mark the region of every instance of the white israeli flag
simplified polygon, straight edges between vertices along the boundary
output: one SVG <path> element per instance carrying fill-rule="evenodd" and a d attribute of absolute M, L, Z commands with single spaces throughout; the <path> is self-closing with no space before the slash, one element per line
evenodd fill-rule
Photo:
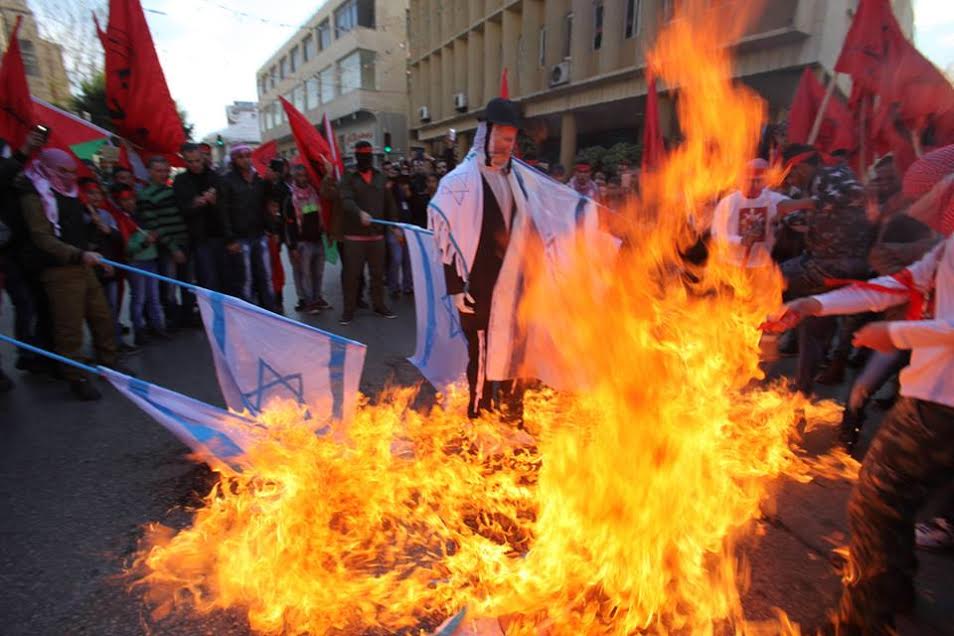
<path fill-rule="evenodd" d="M 465 379 L 467 360 L 467 343 L 460 326 L 459 315 L 451 297 L 447 293 L 442 264 L 431 232 L 415 226 L 402 224 L 409 251 L 415 292 L 417 340 L 415 354 L 408 359 L 437 390 L 444 391 L 449 385 Z"/>
<path fill-rule="evenodd" d="M 214 458 L 234 467 L 240 466 L 242 457 L 253 443 L 263 435 L 264 427 L 253 419 L 232 413 L 176 392 L 100 366 L 99 370 L 114 387 L 162 425 L 193 451 L 210 459 Z"/>
<path fill-rule="evenodd" d="M 274 400 L 293 400 L 306 408 L 307 416 L 315 421 L 316 431 L 330 422 L 349 419 L 354 410 L 366 352 L 365 345 L 270 312 L 234 297 L 199 288 L 195 292 L 213 354 L 218 380 L 229 409 L 257 416 Z"/>

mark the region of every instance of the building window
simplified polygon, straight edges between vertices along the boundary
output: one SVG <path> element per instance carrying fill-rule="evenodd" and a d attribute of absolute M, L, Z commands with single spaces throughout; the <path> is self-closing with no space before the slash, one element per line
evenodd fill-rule
<path fill-rule="evenodd" d="M 262 74 L 258 79 L 258 93 L 259 97 L 263 96 L 267 90 L 267 74 Z"/>
<path fill-rule="evenodd" d="M 359 26 L 372 29 L 375 28 L 374 13 L 374 0 L 347 0 L 334 11 L 335 29 L 335 36 L 339 37 L 344 33 L 348 32 Z"/>
<path fill-rule="evenodd" d="M 294 89 L 288 92 L 283 96 L 286 101 L 290 103 L 297 108 L 298 108 L 296 101 L 296 90 Z M 279 104 L 282 119 L 283 123 L 288 121 L 287 115 L 283 105 Z"/>
<path fill-rule="evenodd" d="M 315 43 L 315 38 L 310 34 L 303 38 L 302 48 L 303 54 L 303 62 L 305 63 L 314 58 L 316 54 Z"/>
<path fill-rule="evenodd" d="M 541 26 L 539 30 L 539 48 L 538 52 L 539 66 L 544 67 L 546 63 L 547 30 L 545 26 Z"/>
<path fill-rule="evenodd" d="M 294 74 L 299 66 L 300 66 L 298 58 L 299 58 L 299 47 L 295 45 L 290 51 L 289 57 L 290 63 L 290 73 Z"/>
<path fill-rule="evenodd" d="M 305 90 L 304 85 L 299 85 L 294 88 L 292 93 L 293 97 L 292 102 L 298 111 L 302 112 L 306 110 L 305 103 Z"/>
<path fill-rule="evenodd" d="M 332 39 L 329 20 L 326 19 L 318 25 L 317 30 L 318 46 L 319 50 L 326 50 L 331 44 Z"/>
<path fill-rule="evenodd" d="M 20 38 L 19 41 L 24 69 L 26 74 L 32 76 L 40 76 L 38 63 L 33 41 Z"/>
<path fill-rule="evenodd" d="M 599 50 L 602 44 L 603 30 L 604 6 L 603 0 L 594 0 L 594 25 L 593 50 Z"/>
<path fill-rule="evenodd" d="M 269 74 L 270 78 L 270 88 L 273 89 L 275 88 L 277 79 L 277 71 L 274 65 L 270 70 Z"/>
<path fill-rule="evenodd" d="M 280 60 L 279 65 L 279 79 L 282 80 L 286 78 L 287 72 L 287 58 L 283 56 Z"/>
<path fill-rule="evenodd" d="M 320 87 L 318 77 L 314 77 L 307 80 L 305 84 L 305 105 L 307 111 L 318 107 L 320 103 Z"/>
<path fill-rule="evenodd" d="M 626 11 L 624 37 L 628 39 L 634 37 L 638 32 L 638 15 L 640 7 L 640 3 L 639 0 L 626 0 Z"/>
<path fill-rule="evenodd" d="M 365 50 L 358 50 L 338 61 L 338 66 L 340 85 L 340 93 L 344 94 L 357 89 L 374 90 L 375 86 L 374 52 Z"/>
<path fill-rule="evenodd" d="M 564 18 L 564 23 L 563 58 L 568 60 L 571 56 L 572 46 L 573 13 L 569 11 Z"/>
<path fill-rule="evenodd" d="M 325 104 L 331 101 L 336 97 L 335 69 L 332 65 L 319 72 L 320 94 L 321 103 Z"/>

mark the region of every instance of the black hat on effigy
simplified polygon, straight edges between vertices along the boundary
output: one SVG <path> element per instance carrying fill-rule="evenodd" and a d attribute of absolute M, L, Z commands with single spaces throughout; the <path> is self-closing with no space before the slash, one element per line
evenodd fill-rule
<path fill-rule="evenodd" d="M 492 124 L 510 126 L 517 128 L 521 128 L 521 118 L 519 105 L 512 101 L 500 97 L 496 97 L 488 102 L 484 113 L 483 120 Z"/>

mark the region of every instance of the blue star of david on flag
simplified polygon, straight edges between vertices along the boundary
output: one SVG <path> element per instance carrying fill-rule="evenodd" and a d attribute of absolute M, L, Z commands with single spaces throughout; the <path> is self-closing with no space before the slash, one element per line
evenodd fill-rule
<path fill-rule="evenodd" d="M 263 402 L 270 391 L 279 387 L 284 387 L 296 400 L 300 404 L 304 404 L 304 385 L 301 373 L 283 375 L 264 360 L 260 358 L 259 363 L 256 389 L 242 394 L 242 400 L 248 410 L 254 414 L 261 413 Z"/>
<path fill-rule="evenodd" d="M 465 197 L 470 191 L 467 185 L 466 180 L 459 175 L 455 175 L 442 180 L 442 189 L 451 195 L 458 205 L 462 203 Z"/>
<path fill-rule="evenodd" d="M 459 313 L 453 302 L 451 294 L 446 294 L 441 298 L 441 302 L 448 316 L 449 328 L 449 337 L 454 338 L 462 334 L 462 328 L 459 319 Z"/>

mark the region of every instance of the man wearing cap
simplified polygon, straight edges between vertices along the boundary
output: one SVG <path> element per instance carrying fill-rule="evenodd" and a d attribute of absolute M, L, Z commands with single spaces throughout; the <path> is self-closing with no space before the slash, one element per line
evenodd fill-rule
<path fill-rule="evenodd" d="M 273 292 L 269 249 L 265 235 L 266 221 L 265 183 L 252 167 L 250 146 L 240 145 L 231 149 L 231 170 L 219 180 L 218 193 L 216 201 L 223 224 L 223 234 L 233 276 L 231 288 L 233 294 L 251 302 L 256 302 L 266 309 L 271 310 L 275 309 L 275 297 Z"/>
<path fill-rule="evenodd" d="M 595 227 L 596 216 L 593 204 L 529 166 L 511 160 L 521 120 L 517 103 L 498 97 L 488 103 L 469 154 L 453 171 L 444 177 L 430 203 L 429 220 L 443 265 L 447 292 L 459 314 L 461 328 L 467 340 L 468 361 L 466 371 L 469 391 L 468 416 L 474 418 L 484 411 L 494 410 L 494 384 L 500 389 L 497 394 L 507 416 L 522 421 L 523 379 L 537 378 L 555 387 L 560 378 L 548 378 L 548 363 L 538 354 L 553 349 L 553 339 L 542 322 L 532 319 L 520 325 L 516 318 L 526 281 L 526 260 L 531 242 L 542 244 L 554 263 L 561 262 L 556 251 L 563 248 L 561 239 Z M 529 347 L 529 343 L 550 343 L 541 347 Z"/>
<path fill-rule="evenodd" d="M 376 219 L 398 222 L 399 218 L 395 200 L 386 186 L 387 177 L 373 167 L 372 144 L 360 140 L 354 147 L 356 168 L 346 173 L 339 184 L 339 192 L 341 209 L 342 255 L 344 308 L 340 323 L 345 326 L 353 320 L 359 297 L 360 282 L 366 263 L 370 273 L 370 289 L 373 309 L 377 315 L 386 318 L 396 318 L 395 314 L 385 305 L 384 294 L 386 249 L 385 242 L 385 231 L 401 231 L 372 222 Z"/>
<path fill-rule="evenodd" d="M 721 252 L 729 262 L 745 267 L 768 266 L 771 262 L 771 254 L 774 242 L 777 207 L 780 202 L 787 200 L 785 196 L 766 188 L 764 178 L 769 163 L 763 159 L 755 159 L 748 164 L 743 187 L 729 194 L 718 203 L 713 216 L 712 231 L 713 241 L 721 248 Z"/>
<path fill-rule="evenodd" d="M 904 177 L 904 193 L 917 200 L 906 213 L 940 233 L 945 239 L 913 265 L 896 274 L 790 302 L 781 318 L 764 326 L 769 331 L 785 330 L 809 316 L 830 316 L 882 310 L 908 302 L 914 310 L 907 320 L 870 323 L 855 333 L 854 344 L 880 351 L 911 350 L 911 361 L 901 374 L 901 397 L 885 418 L 868 450 L 848 504 L 851 578 L 843 593 L 834 632 L 847 636 L 893 634 L 895 614 L 911 612 L 915 601 L 914 576 L 918 564 L 914 554 L 915 518 L 920 508 L 949 481 L 954 468 L 954 235 L 954 145 L 927 154 L 912 165 Z"/>
<path fill-rule="evenodd" d="M 580 162 L 575 165 L 575 172 L 572 181 L 572 186 L 578 193 L 595 201 L 599 196 L 599 190 L 597 184 L 591 179 L 591 166 L 585 162 Z"/>

